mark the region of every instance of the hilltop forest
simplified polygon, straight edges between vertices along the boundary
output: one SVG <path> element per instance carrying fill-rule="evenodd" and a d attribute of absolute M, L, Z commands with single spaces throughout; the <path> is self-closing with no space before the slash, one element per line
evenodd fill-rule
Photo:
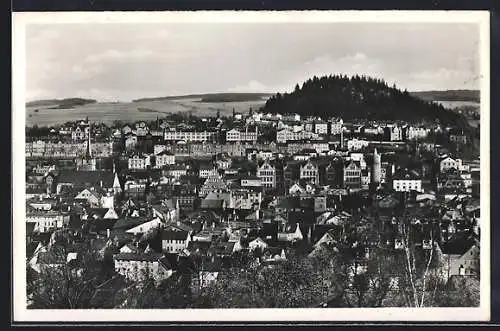
<path fill-rule="evenodd" d="M 402 91 L 395 86 L 390 86 L 384 81 L 380 79 L 357 75 L 350 78 L 344 75 L 330 75 L 319 78 L 315 76 L 304 82 L 302 86 L 296 85 L 293 92 L 282 94 L 278 93 L 270 97 L 262 108 L 264 112 L 284 114 L 295 113 L 305 116 L 318 116 L 323 118 L 334 117 L 340 117 L 346 120 L 385 120 L 413 122 L 437 122 L 448 125 L 453 124 L 466 129 L 468 125 L 464 118 L 440 105 L 423 100 L 413 96 L 407 91 Z"/>

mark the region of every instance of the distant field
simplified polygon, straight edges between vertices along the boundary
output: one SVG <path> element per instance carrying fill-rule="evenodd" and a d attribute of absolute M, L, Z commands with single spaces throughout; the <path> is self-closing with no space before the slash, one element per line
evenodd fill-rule
<path fill-rule="evenodd" d="M 451 109 L 463 107 L 465 106 L 470 107 L 475 107 L 479 108 L 480 104 L 479 102 L 471 101 L 446 101 L 441 100 L 437 101 L 433 101 L 440 104 L 444 106 L 443 107 Z"/>
<path fill-rule="evenodd" d="M 199 116 L 208 116 L 215 115 L 218 109 L 222 115 L 231 115 L 234 107 L 236 112 L 248 112 L 250 108 L 257 109 L 265 104 L 266 99 L 247 101 L 223 102 L 202 102 L 201 97 L 182 97 L 178 99 L 164 99 L 156 101 L 142 101 L 122 103 L 96 103 L 83 105 L 68 109 L 50 109 L 50 106 L 26 107 L 26 125 L 31 126 L 35 125 L 42 126 L 49 126 L 82 119 L 88 116 L 89 120 L 103 122 L 109 124 L 116 120 L 127 121 L 152 120 L 165 114 L 180 112 L 190 112 L 194 115 Z"/>
<path fill-rule="evenodd" d="M 411 95 L 418 97 L 427 101 L 435 101 L 439 100 L 444 101 L 466 101 L 479 102 L 480 98 L 480 90 L 447 90 L 445 91 L 428 91 L 414 92 L 410 92 Z"/>

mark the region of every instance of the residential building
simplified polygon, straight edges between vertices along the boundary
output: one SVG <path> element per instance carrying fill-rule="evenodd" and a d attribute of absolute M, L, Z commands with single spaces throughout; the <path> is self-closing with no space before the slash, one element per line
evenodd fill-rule
<path fill-rule="evenodd" d="M 128 158 L 128 169 L 143 170 L 147 169 L 147 167 L 151 165 L 150 162 L 150 157 L 146 155 L 142 155 L 135 153 L 137 154 L 135 154 Z"/>
<path fill-rule="evenodd" d="M 113 256 L 115 271 L 119 274 L 123 275 L 128 279 L 134 281 L 142 281 L 153 278 L 157 284 L 168 278 L 172 275 L 173 271 L 168 262 L 163 256 L 162 254 L 152 252 L 148 253 L 119 253 Z"/>
<path fill-rule="evenodd" d="M 317 139 L 318 135 L 312 132 L 306 131 L 295 132 L 288 129 L 284 129 L 277 132 L 276 141 L 278 143 L 285 143 L 289 141 L 301 140 L 310 139 Z"/>
<path fill-rule="evenodd" d="M 318 121 L 314 123 L 314 132 L 319 135 L 324 135 L 328 134 L 328 123 L 320 121 L 318 123 Z"/>
<path fill-rule="evenodd" d="M 309 181 L 314 184 L 319 183 L 319 175 L 318 166 L 312 162 L 310 160 L 300 167 L 300 176 L 299 178 L 304 180 Z"/>
<path fill-rule="evenodd" d="M 263 187 L 268 188 L 272 188 L 276 187 L 276 171 L 275 167 L 268 162 L 264 162 L 261 166 L 257 168 L 257 177 L 260 178 Z"/>
<path fill-rule="evenodd" d="M 362 170 L 359 164 L 359 162 L 353 161 L 352 160 L 344 166 L 343 175 L 343 185 L 344 187 L 353 189 L 357 189 L 361 188 L 361 182 Z"/>
<path fill-rule="evenodd" d="M 155 168 L 161 168 L 166 165 L 171 165 L 175 164 L 175 155 L 169 151 L 165 150 L 162 151 L 156 154 L 155 161 Z M 155 147 L 158 146 L 157 144 Z"/>
<path fill-rule="evenodd" d="M 368 147 L 369 143 L 368 141 L 355 138 L 352 139 L 348 140 L 347 141 L 347 149 L 350 151 L 356 150 L 360 150 L 364 148 Z"/>
<path fill-rule="evenodd" d="M 217 133 L 215 132 L 209 132 L 205 131 L 201 132 L 183 131 L 165 131 L 164 136 L 164 140 L 169 141 L 206 141 L 211 140 L 216 137 Z"/>
<path fill-rule="evenodd" d="M 162 231 L 162 251 L 170 253 L 177 253 L 187 248 L 191 240 L 191 236 L 188 231 L 176 230 L 172 230 L 168 229 Z"/>
<path fill-rule="evenodd" d="M 421 192 L 423 191 L 422 186 L 422 181 L 418 173 L 414 171 L 409 171 L 405 169 L 401 169 L 393 175 L 393 189 L 398 192 L 409 192 L 414 191 Z"/>
<path fill-rule="evenodd" d="M 235 189 L 230 189 L 229 202 L 228 208 L 233 209 L 243 209 L 248 210 L 253 209 L 260 206 L 262 199 L 262 194 L 261 190 L 257 189 L 243 188 L 233 188 Z"/>
<path fill-rule="evenodd" d="M 446 156 L 439 161 L 439 164 L 440 172 L 444 172 L 450 169 L 455 169 L 459 170 L 462 165 L 462 160 L 460 159 L 455 159 L 449 156 Z"/>
<path fill-rule="evenodd" d="M 341 119 L 337 120 L 335 120 L 330 123 L 330 134 L 333 135 L 339 135 L 342 131 L 343 124 L 343 120 Z"/>
<path fill-rule="evenodd" d="M 27 224 L 31 223 L 35 224 L 34 231 L 41 233 L 47 233 L 57 229 L 61 229 L 65 228 L 69 226 L 70 218 L 70 214 L 58 211 L 48 210 L 50 211 L 34 210 L 28 210 L 26 214 L 26 222 Z"/>

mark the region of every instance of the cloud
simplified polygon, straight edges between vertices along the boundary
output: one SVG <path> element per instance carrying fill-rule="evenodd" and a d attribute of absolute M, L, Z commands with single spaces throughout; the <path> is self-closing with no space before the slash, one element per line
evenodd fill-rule
<path fill-rule="evenodd" d="M 104 52 L 95 54 L 88 55 L 84 60 L 84 62 L 88 62 L 93 63 L 93 62 L 112 61 L 116 61 L 134 59 L 142 59 L 146 60 L 148 58 L 154 57 L 157 55 L 153 51 L 149 50 L 141 49 L 136 49 L 129 51 L 119 51 L 114 49 L 112 50 L 108 50 Z"/>
<path fill-rule="evenodd" d="M 479 89 L 479 79 L 469 71 L 464 69 L 458 69 L 440 68 L 436 70 L 426 70 L 413 73 L 409 73 L 405 80 L 406 80 L 406 84 L 412 86 L 412 90 L 441 89 Z"/>
<path fill-rule="evenodd" d="M 250 80 L 247 84 L 234 87 L 228 89 L 229 92 L 244 92 L 248 93 L 257 92 L 264 92 L 269 91 L 269 88 L 265 85 L 260 82 L 255 80 Z"/>
<path fill-rule="evenodd" d="M 370 57 L 366 54 L 361 52 L 357 52 L 336 57 L 329 55 L 324 55 L 316 57 L 308 61 L 301 65 L 296 66 L 292 71 L 290 82 L 291 87 L 296 83 L 299 83 L 313 76 L 320 76 L 334 74 L 344 74 L 350 76 L 355 74 L 372 76 L 376 77 L 380 77 L 383 70 L 383 66 L 382 61 L 376 58 Z"/>

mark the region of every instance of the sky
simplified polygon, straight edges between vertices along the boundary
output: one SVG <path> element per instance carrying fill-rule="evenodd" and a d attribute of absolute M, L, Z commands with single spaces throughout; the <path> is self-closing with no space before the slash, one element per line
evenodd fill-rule
<path fill-rule="evenodd" d="M 383 79 L 391 85 L 411 91 L 457 89 L 479 89 L 479 26 L 474 24 L 454 23 L 174 23 L 167 24 L 126 23 L 77 24 L 29 24 L 26 29 L 26 97 L 28 101 L 41 99 L 75 97 L 91 98 L 101 101 L 129 101 L 136 98 L 219 92 L 291 92 L 296 84 L 316 75 L 343 74 L 347 75 L 362 74 Z"/>

